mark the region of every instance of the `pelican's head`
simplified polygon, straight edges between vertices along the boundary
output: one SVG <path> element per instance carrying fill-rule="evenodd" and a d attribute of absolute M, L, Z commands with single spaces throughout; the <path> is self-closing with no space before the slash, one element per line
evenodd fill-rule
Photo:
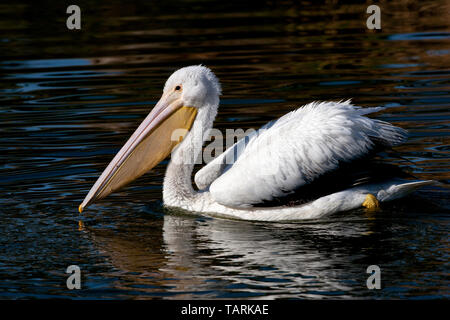
<path fill-rule="evenodd" d="M 218 105 L 219 97 L 221 93 L 221 87 L 217 78 L 209 68 L 199 65 L 201 66 L 190 66 L 182 68 L 174 72 L 168 79 L 165 84 L 163 92 L 163 98 L 166 96 L 171 96 L 182 101 L 185 106 L 189 106 L 197 108 L 201 108 L 204 106 Z"/>
<path fill-rule="evenodd" d="M 152 110 L 113 159 L 95 183 L 79 208 L 80 213 L 90 204 L 121 188 L 150 170 L 165 158 L 183 138 L 176 141 L 172 140 L 172 134 L 175 130 L 182 129 L 190 130 L 193 123 L 199 114 L 211 113 L 215 115 L 216 110 L 206 110 L 213 108 L 217 109 L 221 88 L 218 80 L 211 70 L 203 66 L 188 66 L 180 69 L 173 73 L 166 82 L 161 98 Z"/>

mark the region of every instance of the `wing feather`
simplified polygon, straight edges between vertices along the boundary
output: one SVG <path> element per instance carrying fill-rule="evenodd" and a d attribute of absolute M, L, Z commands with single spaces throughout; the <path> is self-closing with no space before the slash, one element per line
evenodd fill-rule
<path fill-rule="evenodd" d="M 381 108 L 362 108 L 352 105 L 349 100 L 344 102 L 313 102 L 287 114 L 275 121 L 270 122 L 250 135 L 242 139 L 197 173 L 195 180 L 198 186 L 204 189 L 208 187 L 213 199 L 224 205 L 234 207 L 245 207 L 283 197 L 301 187 L 309 184 L 321 176 L 339 168 L 340 163 L 356 160 L 367 155 L 377 146 L 389 147 L 404 142 L 407 136 L 406 131 L 383 121 L 366 118 L 366 114 L 381 110 Z M 238 153 L 230 163 L 228 155 Z"/>

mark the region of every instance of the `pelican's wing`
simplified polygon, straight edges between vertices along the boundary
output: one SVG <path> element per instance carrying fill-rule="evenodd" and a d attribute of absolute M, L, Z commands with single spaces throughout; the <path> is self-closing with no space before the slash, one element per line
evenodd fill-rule
<path fill-rule="evenodd" d="M 360 108 L 347 102 L 314 102 L 289 113 L 275 121 L 270 122 L 257 131 L 242 139 L 198 172 L 195 177 L 196 184 L 202 189 L 209 188 L 212 197 L 221 204 L 233 207 L 250 206 L 284 196 L 301 187 L 309 184 L 321 176 L 339 168 L 340 163 L 346 163 L 362 158 L 378 146 L 390 147 L 406 141 L 406 131 L 385 122 L 368 118 L 363 115 L 381 110 L 383 108 Z"/>

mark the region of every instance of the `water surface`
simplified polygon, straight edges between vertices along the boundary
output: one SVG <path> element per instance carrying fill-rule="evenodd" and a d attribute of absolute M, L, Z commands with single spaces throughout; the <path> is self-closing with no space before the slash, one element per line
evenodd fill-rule
<path fill-rule="evenodd" d="M 257 128 L 269 121 L 313 100 L 337 100 L 351 98 L 355 104 L 363 106 L 387 106 L 376 117 L 407 129 L 410 133 L 409 142 L 395 149 L 404 159 L 386 156 L 386 160 L 409 168 L 417 178 L 448 181 L 450 177 L 450 50 L 449 1 L 382 1 L 382 31 L 371 31 L 366 28 L 366 5 L 351 1 L 344 4 L 332 1 L 272 2 L 259 1 L 255 5 L 229 1 L 212 4 L 207 1 L 110 2 L 99 5 L 94 1 L 78 1 L 82 11 L 82 31 L 68 31 L 65 24 L 66 6 L 48 1 L 35 5 L 17 2 L 0 5 L 0 205 L 0 298 L 97 298 L 101 299 L 190 298 L 416 298 L 449 298 L 449 190 L 443 187 L 428 187 L 403 200 L 384 205 L 380 212 L 370 213 L 359 210 L 336 214 L 320 220 L 291 224 L 250 223 L 188 216 L 163 209 L 161 202 L 161 188 L 166 161 L 129 187 L 92 207 L 81 218 L 86 226 L 79 231 L 77 207 L 107 164 L 159 98 L 166 78 L 179 67 L 202 63 L 213 69 L 222 82 L 223 94 L 215 128 Z M 80 266 L 82 273 L 82 290 L 67 290 L 65 269 L 72 264 Z M 382 290 L 368 290 L 366 268 L 374 263 L 382 269 Z"/>

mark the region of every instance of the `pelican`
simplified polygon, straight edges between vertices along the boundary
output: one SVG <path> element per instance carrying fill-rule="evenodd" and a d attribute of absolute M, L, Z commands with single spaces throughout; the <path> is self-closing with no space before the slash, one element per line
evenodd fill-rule
<path fill-rule="evenodd" d="M 431 184 L 435 181 L 406 180 L 394 177 L 376 180 L 364 179 L 360 176 L 354 181 L 348 178 L 364 161 L 383 149 L 398 145 L 406 140 L 407 132 L 403 129 L 386 122 L 369 118 L 365 115 L 384 109 L 382 107 L 360 108 L 349 101 L 331 102 L 313 102 L 270 122 L 240 140 L 197 172 L 194 180 L 199 190 L 194 190 L 192 183 L 192 174 L 195 162 L 186 159 L 196 159 L 201 154 L 206 132 L 211 129 L 218 110 L 221 86 L 215 74 L 207 67 L 201 65 L 184 67 L 174 72 L 167 80 L 160 100 L 101 174 L 79 207 L 80 213 L 93 202 L 103 198 L 149 171 L 171 153 L 171 159 L 167 167 L 163 185 L 163 202 L 165 207 L 182 209 L 193 213 L 228 218 L 261 221 L 290 221 L 319 218 L 334 213 L 364 207 L 371 209 L 379 207 L 379 203 L 400 198 L 425 185 Z M 173 139 L 173 132 L 182 128 L 187 132 L 178 139 Z M 340 184 L 343 178 L 349 184 L 344 187 Z M 299 197 L 302 201 L 293 200 L 292 195 Z M 341 169 L 347 172 L 340 176 Z M 290 199 L 288 203 L 282 199 Z"/>

